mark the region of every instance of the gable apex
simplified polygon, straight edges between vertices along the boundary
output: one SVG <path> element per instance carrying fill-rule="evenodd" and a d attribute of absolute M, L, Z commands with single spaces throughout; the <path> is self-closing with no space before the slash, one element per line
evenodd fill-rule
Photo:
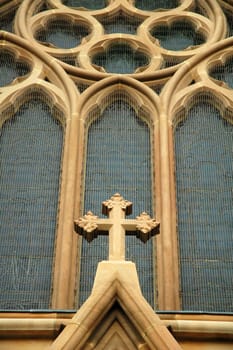
<path fill-rule="evenodd" d="M 99 263 L 92 292 L 90 296 L 77 312 L 70 322 L 54 342 L 50 348 L 55 350 L 62 349 L 71 350 L 86 349 L 90 349 L 91 339 L 96 337 L 94 336 L 96 329 L 101 329 L 102 325 L 109 319 L 111 324 L 104 333 L 102 339 L 98 340 L 99 345 L 91 348 L 104 349 L 108 348 L 100 346 L 105 343 L 103 339 L 112 339 L 109 334 L 114 334 L 114 342 L 111 344 L 116 344 L 116 338 L 121 342 L 128 340 L 134 328 L 137 339 L 141 339 L 141 343 L 142 349 L 173 350 L 182 350 L 179 345 L 144 298 L 141 292 L 138 280 L 135 264 L 131 262 L 121 261 L 104 261 Z M 117 331 L 113 332 L 113 323 Z M 129 335 L 122 338 L 122 334 Z M 125 322 L 121 320 L 129 320 L 129 322 Z M 127 329 L 128 325 L 131 330 Z"/>

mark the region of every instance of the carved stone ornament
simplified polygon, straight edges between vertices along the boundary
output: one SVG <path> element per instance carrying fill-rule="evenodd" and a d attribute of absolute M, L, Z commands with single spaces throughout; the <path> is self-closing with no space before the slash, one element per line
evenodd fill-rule
<path fill-rule="evenodd" d="M 132 203 L 124 199 L 120 194 L 116 193 L 110 199 L 103 202 L 103 213 L 109 217 L 105 219 L 99 218 L 90 211 L 85 215 L 74 222 L 76 232 L 83 236 L 89 243 L 100 234 L 109 235 L 109 260 L 125 260 L 125 235 L 129 232 L 134 232 L 134 235 L 144 243 L 157 233 L 159 233 L 159 224 L 145 212 L 142 213 L 134 219 L 125 219 L 125 216 L 131 213 Z"/>
<path fill-rule="evenodd" d="M 97 222 L 98 218 L 99 217 L 95 215 L 90 211 L 88 211 L 85 215 L 74 222 L 75 227 L 75 231 L 79 233 L 81 235 L 89 242 L 90 242 L 95 238 L 97 237 L 97 233 L 96 231 L 98 227 Z"/>
<path fill-rule="evenodd" d="M 115 193 L 110 199 L 103 202 L 102 203 L 102 211 L 104 215 L 108 215 L 108 213 L 114 206 L 119 205 L 120 205 L 121 209 L 124 210 L 126 215 L 130 215 L 132 211 L 132 202 L 129 201 L 124 199 L 119 193 Z"/>
<path fill-rule="evenodd" d="M 146 212 L 142 212 L 139 216 L 136 217 L 136 224 L 137 234 L 136 236 L 145 243 L 151 237 L 159 233 L 159 229 L 160 225 L 157 221 L 149 216 Z"/>

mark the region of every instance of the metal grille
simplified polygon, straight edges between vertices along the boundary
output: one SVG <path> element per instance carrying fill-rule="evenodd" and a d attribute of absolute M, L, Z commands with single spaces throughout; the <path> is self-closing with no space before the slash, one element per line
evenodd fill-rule
<path fill-rule="evenodd" d="M 82 7 L 93 10 L 97 9 L 101 9 L 108 5 L 106 0 L 70 0 L 63 0 L 63 3 L 68 6 L 73 7 Z"/>
<path fill-rule="evenodd" d="M 137 9 L 147 10 L 164 9 L 169 9 L 174 8 L 178 6 L 180 2 L 179 0 L 135 0 L 135 7 L 139 8 Z"/>
<path fill-rule="evenodd" d="M 181 286 L 182 307 L 184 310 L 225 312 L 233 310 L 233 198 L 232 194 L 233 176 L 233 160 L 232 156 L 233 134 L 233 126 L 221 117 L 220 113 L 211 103 L 215 101 L 213 96 L 198 95 L 195 99 L 195 105 L 189 110 L 186 120 L 177 126 L 175 136 L 178 219 L 180 254 Z"/>
<path fill-rule="evenodd" d="M 140 52 L 134 50 L 128 45 L 124 43 L 114 44 L 112 45 L 102 53 L 97 54 L 92 58 L 92 63 L 98 66 L 102 66 L 106 72 L 127 74 L 135 72 L 136 68 L 142 67 L 149 64 L 149 58 L 144 54 Z"/>
<path fill-rule="evenodd" d="M 59 19 L 48 22 L 46 28 L 38 30 L 35 36 L 37 40 L 43 43 L 51 44 L 55 46 L 60 48 L 67 49 L 78 46 L 83 38 L 89 34 L 89 30 L 86 26 L 74 23 L 67 19 Z"/>
<path fill-rule="evenodd" d="M 233 16 L 232 11 L 231 11 L 228 9 L 224 9 L 224 12 L 227 20 L 228 26 L 228 37 L 231 37 L 233 34 Z"/>
<path fill-rule="evenodd" d="M 0 79 L 0 86 L 4 86 L 9 84 L 10 83 L 16 78 L 20 76 L 23 76 L 29 73 L 30 69 L 29 65 L 25 62 L 16 60 L 14 54 L 8 51 L 2 50 L 0 52 L 0 72 L 1 70 Z"/>
<path fill-rule="evenodd" d="M 168 68 L 179 64 L 185 59 L 182 57 L 166 56 L 163 56 L 164 61 L 163 64 L 163 68 Z"/>
<path fill-rule="evenodd" d="M 1 237 L 0 252 L 0 309 L 33 309 L 48 308 L 50 301 L 52 271 L 58 197 L 63 133 L 60 125 L 52 116 L 50 107 L 41 100 L 38 92 L 31 92 L 30 100 L 20 107 L 16 114 L 4 123 L 1 131 L 0 144 L 0 157 L 1 161 L 0 176 L 0 233 Z M 58 112 L 54 111 L 55 116 Z"/>
<path fill-rule="evenodd" d="M 13 32 L 14 19 L 17 8 L 14 8 L 7 12 L 2 12 L 0 7 L 0 29 L 3 30 L 10 32 Z"/>
<path fill-rule="evenodd" d="M 141 20 L 135 16 L 131 16 L 126 14 L 122 12 L 120 12 L 114 17 L 106 15 L 104 17 L 100 22 L 103 24 L 105 31 L 106 34 L 116 33 L 135 34 L 139 25 L 141 24 L 142 20 Z"/>
<path fill-rule="evenodd" d="M 205 42 L 205 38 L 201 33 L 197 32 L 194 26 L 191 22 L 186 20 L 181 20 L 183 21 L 178 21 L 174 22 L 169 25 L 160 25 L 151 30 L 151 35 L 160 41 L 160 46 L 168 50 L 172 50 L 177 51 L 186 49 L 191 46 L 199 45 Z"/>
<path fill-rule="evenodd" d="M 114 193 L 118 192 L 127 199 L 133 202 L 133 215 L 134 217 L 143 211 L 152 212 L 151 181 L 150 131 L 147 125 L 143 120 L 139 118 L 129 102 L 119 96 L 115 101 L 109 97 L 108 105 L 100 117 L 93 122 L 89 128 L 88 136 L 86 174 L 85 185 L 85 212 L 91 210 L 97 215 L 102 216 L 101 211 L 101 202 L 110 198 Z M 144 244 L 134 237 L 130 236 L 126 240 L 126 259 L 136 262 L 136 265 L 143 293 L 149 302 L 153 305 L 153 269 L 152 240 Z M 100 236 L 90 244 L 83 240 L 81 264 L 80 301 L 81 305 L 89 295 L 92 288 L 97 265 L 99 261 L 106 260 L 108 256 L 108 237 L 104 236 Z"/>
<path fill-rule="evenodd" d="M 231 57 L 232 58 L 228 58 L 226 62 L 223 64 L 219 64 L 214 67 L 210 72 L 209 74 L 214 78 L 220 81 L 224 81 L 230 88 L 233 88 L 233 58 Z"/>

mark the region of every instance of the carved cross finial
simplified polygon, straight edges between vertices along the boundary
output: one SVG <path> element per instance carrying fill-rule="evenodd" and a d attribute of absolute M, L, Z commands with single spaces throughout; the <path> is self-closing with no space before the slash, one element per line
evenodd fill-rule
<path fill-rule="evenodd" d="M 102 212 L 109 217 L 106 219 L 99 218 L 90 211 L 85 215 L 74 222 L 75 231 L 84 237 L 89 243 L 100 234 L 109 234 L 109 260 L 125 260 L 125 236 L 129 231 L 131 235 L 133 233 L 144 243 L 154 235 L 159 233 L 159 223 L 154 220 L 145 212 L 142 213 L 134 219 L 125 219 L 125 216 L 131 214 L 132 210 L 132 203 L 124 199 L 120 194 L 116 193 L 110 199 L 103 202 L 102 205 Z"/>

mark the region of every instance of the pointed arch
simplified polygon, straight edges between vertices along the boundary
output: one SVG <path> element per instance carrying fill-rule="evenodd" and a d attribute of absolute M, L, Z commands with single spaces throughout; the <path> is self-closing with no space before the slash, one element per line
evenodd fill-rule
<path fill-rule="evenodd" d="M 167 249 L 167 242 L 172 242 L 171 247 L 169 247 L 170 255 L 166 254 L 160 256 L 162 263 L 158 262 L 158 275 L 160 275 L 162 270 L 162 275 L 167 277 L 161 280 L 162 290 L 161 295 L 165 296 L 161 303 L 169 310 L 169 293 L 166 294 L 163 292 L 168 285 L 168 276 L 165 267 L 170 265 L 172 269 L 176 271 L 170 279 L 176 282 L 171 284 L 170 290 L 173 290 L 175 295 L 179 295 L 179 268 L 178 264 L 179 260 L 178 242 L 177 233 L 177 218 L 175 174 L 174 164 L 175 164 L 174 140 L 173 133 L 177 123 L 181 122 L 184 115 L 191 105 L 192 96 L 208 94 L 212 95 L 212 102 L 221 113 L 228 121 L 231 117 L 232 105 L 232 92 L 219 84 L 215 83 L 208 74 L 209 70 L 213 68 L 217 62 L 223 62 L 224 52 L 231 50 L 232 42 L 232 37 L 210 46 L 207 52 L 203 52 L 189 60 L 189 63 L 180 68 L 162 91 L 161 96 L 161 102 L 163 106 L 160 122 L 161 150 L 161 154 L 167 154 L 167 158 L 161 158 L 161 166 L 162 170 L 165 175 L 161 177 L 161 192 L 166 194 L 162 197 L 161 204 L 162 213 L 169 212 L 171 214 L 161 218 L 161 225 L 166 225 L 166 228 L 158 239 L 161 246 L 161 250 Z M 179 302 L 172 309 L 180 309 Z"/>
<path fill-rule="evenodd" d="M 0 229 L 1 241 L 1 251 L 0 255 L 1 261 L 1 309 L 34 309 L 49 308 L 50 303 L 56 224 L 59 190 L 61 159 L 63 144 L 63 134 L 62 127 L 59 121 L 61 117 L 58 110 L 52 109 L 45 100 L 44 95 L 36 89 L 32 89 L 22 96 L 15 112 L 11 105 L 4 113 L 0 142 L 1 175 L 0 180 L 0 220 L 2 224 Z"/>
<path fill-rule="evenodd" d="M 152 207 L 155 200 L 154 190 L 155 184 L 153 173 L 155 155 L 154 146 L 155 140 L 156 110 L 146 96 L 127 85 L 118 82 L 117 88 L 109 78 L 105 83 L 106 89 L 103 88 L 103 82 L 98 87 L 98 91 L 96 95 L 91 94 L 91 98 L 94 104 L 90 104 L 89 99 L 88 110 L 83 102 L 83 110 L 85 114 L 80 118 L 85 120 L 84 133 L 83 140 L 87 138 L 87 152 L 83 156 L 86 160 L 85 177 L 85 190 L 83 190 L 84 202 L 81 206 L 86 211 L 91 210 L 100 215 L 101 202 L 116 192 L 120 192 L 125 197 L 134 203 L 134 215 L 138 215 L 142 210 L 151 213 L 156 209 Z M 143 245 L 136 238 L 128 237 L 126 258 L 137 262 L 137 267 L 144 286 L 144 293 L 154 307 L 153 289 L 155 285 L 153 268 L 154 262 L 152 244 Z M 107 258 L 107 245 L 103 236 L 90 244 L 83 241 L 81 264 L 80 298 L 82 303 L 90 293 L 95 273 L 94 267 L 100 261 Z M 83 95 L 86 99 L 89 92 L 87 88 Z M 93 267 L 91 269 L 88 261 Z"/>
<path fill-rule="evenodd" d="M 233 268 L 232 251 L 232 197 L 231 193 L 233 172 L 231 150 L 233 139 L 233 123 L 223 118 L 221 111 L 216 106 L 216 98 L 210 93 L 201 94 L 192 97 L 192 102 L 176 127 L 175 132 L 176 178 L 176 186 L 178 213 L 178 232 L 180 252 L 180 259 L 182 308 L 186 310 L 199 310 L 223 312 L 232 310 L 232 297 L 231 272 Z"/>
<path fill-rule="evenodd" d="M 62 308 L 72 307 L 74 299 L 74 293 L 75 287 L 70 288 L 71 282 L 63 283 L 66 279 L 70 281 L 70 276 L 74 275 L 72 268 L 75 264 L 75 259 L 77 252 L 73 251 L 73 247 L 77 245 L 74 242 L 76 238 L 73 232 L 73 217 L 72 212 L 75 193 L 74 192 L 76 169 L 76 165 L 74 153 L 79 151 L 75 145 L 76 140 L 72 135 L 76 133 L 77 119 L 77 104 L 79 93 L 75 85 L 60 66 L 51 57 L 34 47 L 27 41 L 13 34 L 1 31 L 0 36 L 0 45 L 14 53 L 15 57 L 27 62 L 30 66 L 30 72 L 25 79 L 16 79 L 12 85 L 1 87 L 1 111 L 6 111 L 1 115 L 2 123 L 17 111 L 19 107 L 30 100 L 30 94 L 39 95 L 32 97 L 40 100 L 42 105 L 45 104 L 50 112 L 54 112 L 66 131 L 64 135 L 64 150 L 62 144 L 62 174 L 60 190 L 60 199 L 58 202 L 58 214 L 56 224 L 56 240 L 53 242 L 55 250 L 54 255 L 54 265 L 52 283 L 53 296 L 46 305 L 53 308 L 59 307 Z M 69 272 L 67 275 L 67 266 L 70 266 Z M 60 288 L 65 284 L 67 288 Z M 60 176 L 60 169 L 57 174 Z M 72 172 L 68 171 L 72 167 Z"/>

